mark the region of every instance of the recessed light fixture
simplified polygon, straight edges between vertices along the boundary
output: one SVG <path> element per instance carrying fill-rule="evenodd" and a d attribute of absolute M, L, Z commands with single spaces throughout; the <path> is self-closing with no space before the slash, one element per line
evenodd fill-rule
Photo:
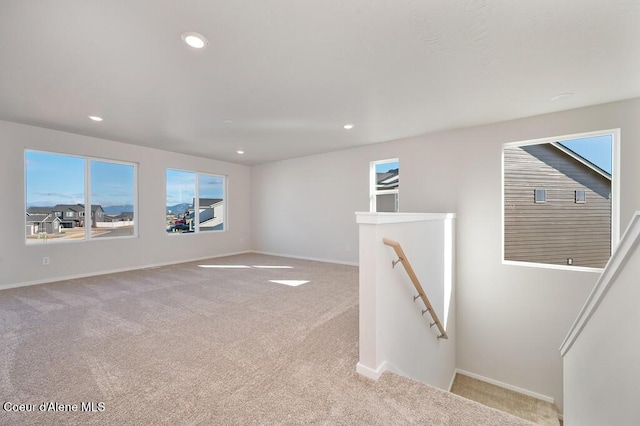
<path fill-rule="evenodd" d="M 237 152 L 237 154 L 241 155 L 245 153 L 243 150 L 239 150 L 235 152 Z"/>
<path fill-rule="evenodd" d="M 574 93 L 567 92 L 566 93 L 562 93 L 555 96 L 551 98 L 551 101 L 554 102 L 560 101 L 568 98 L 572 96 L 573 94 Z"/>
<path fill-rule="evenodd" d="M 343 129 L 350 130 L 355 126 L 352 124 L 346 124 L 343 127 L 345 128 Z"/>
<path fill-rule="evenodd" d="M 98 122 L 104 121 L 103 120 L 103 118 L 98 116 L 91 115 L 87 116 L 92 120 Z"/>
<path fill-rule="evenodd" d="M 229 119 L 225 119 L 224 121 L 223 119 L 223 124 L 230 125 L 230 124 L 234 124 L 234 121 Z"/>
<path fill-rule="evenodd" d="M 208 42 L 206 38 L 202 35 L 198 33 L 194 32 L 185 32 L 181 34 L 182 40 L 188 45 L 193 48 L 197 49 L 201 49 L 207 46 Z"/>

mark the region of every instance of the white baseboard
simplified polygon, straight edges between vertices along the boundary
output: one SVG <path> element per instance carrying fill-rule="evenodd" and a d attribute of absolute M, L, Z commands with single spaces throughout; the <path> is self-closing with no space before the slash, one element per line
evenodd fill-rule
<path fill-rule="evenodd" d="M 282 257 L 296 259 L 313 261 L 327 263 L 339 264 L 351 266 L 359 266 L 358 262 L 351 262 L 339 260 L 331 259 L 318 258 L 305 256 L 301 256 L 289 254 L 278 253 L 259 251 L 252 251 L 252 253 L 265 255 Z"/>
<path fill-rule="evenodd" d="M 107 270 L 88 273 L 57 277 L 46 279 L 23 282 L 0 285 L 0 290 L 36 285 L 55 282 L 65 281 L 102 275 L 147 269 L 179 264 L 195 262 L 210 259 L 250 253 L 252 252 L 248 250 L 211 256 L 207 256 L 185 260 L 180 260 L 153 264 L 141 265 L 130 267 Z"/>
<path fill-rule="evenodd" d="M 550 403 L 555 404 L 554 398 L 521 388 L 505 383 L 463 370 L 457 368 L 455 372 L 478 380 L 497 386 L 516 392 Z"/>
<path fill-rule="evenodd" d="M 385 360 L 377 369 L 373 369 L 364 365 L 359 362 L 357 363 L 356 368 L 357 373 L 373 380 L 377 381 L 384 372 L 387 371 L 387 363 Z"/>

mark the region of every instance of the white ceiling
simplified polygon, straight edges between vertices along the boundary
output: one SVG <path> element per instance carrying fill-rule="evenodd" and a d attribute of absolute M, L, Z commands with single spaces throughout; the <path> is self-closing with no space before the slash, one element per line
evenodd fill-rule
<path fill-rule="evenodd" d="M 455 0 L 47 0 L 0 0 L 0 119 L 246 164 L 256 164 L 413 136 L 436 131 L 517 118 L 640 96 L 640 0 Z M 210 46 L 199 51 L 187 47 L 179 36 L 187 30 L 205 34 Z M 554 103 L 550 98 L 566 91 L 575 95 Z M 90 122 L 88 115 L 102 115 L 102 123 Z M 342 128 L 347 122 L 356 125 L 350 132 Z M 247 152 L 243 157 L 235 153 L 239 148 Z"/>

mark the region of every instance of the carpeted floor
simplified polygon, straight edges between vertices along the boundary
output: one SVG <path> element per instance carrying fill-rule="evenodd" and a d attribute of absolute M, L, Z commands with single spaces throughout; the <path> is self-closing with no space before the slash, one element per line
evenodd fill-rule
<path fill-rule="evenodd" d="M 34 405 L 35 412 L 8 412 L 0 407 L 0 425 L 39 424 L 125 425 L 158 424 L 317 424 L 374 425 L 407 424 L 438 425 L 525 425 L 530 423 L 441 390 L 387 373 L 376 383 L 354 373 L 358 357 L 358 269 L 353 267 L 257 255 L 242 255 L 213 260 L 0 291 L 0 403 Z M 77 404 L 77 412 L 38 411 L 40 403 Z M 205 268 L 198 265 L 288 266 L 292 268 Z M 305 285 L 293 286 L 274 283 L 269 280 L 310 280 Z M 93 411 L 82 411 L 82 403 L 92 403 Z"/>
<path fill-rule="evenodd" d="M 452 387 L 451 392 L 480 403 L 531 421 L 539 425 L 550 426 L 560 426 L 557 408 L 552 404 L 529 396 L 460 374 L 457 374 Z"/>

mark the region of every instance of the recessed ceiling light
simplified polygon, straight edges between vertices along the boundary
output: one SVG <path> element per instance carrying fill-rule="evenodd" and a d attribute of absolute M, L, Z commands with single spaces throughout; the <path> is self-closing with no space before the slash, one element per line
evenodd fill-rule
<path fill-rule="evenodd" d="M 202 35 L 198 33 L 194 32 L 185 32 L 181 34 L 182 40 L 188 45 L 196 49 L 200 49 L 206 47 L 208 43 L 207 39 Z"/>
<path fill-rule="evenodd" d="M 103 120 L 103 118 L 98 116 L 89 115 L 88 117 L 92 120 L 98 122 L 104 121 Z"/>
<path fill-rule="evenodd" d="M 349 130 L 353 128 L 355 126 L 352 124 L 346 124 L 342 127 L 344 127 L 344 129 Z"/>
<path fill-rule="evenodd" d="M 237 152 L 237 154 L 241 155 L 245 153 L 243 150 L 239 150 L 235 152 Z"/>
<path fill-rule="evenodd" d="M 229 119 L 225 119 L 224 121 L 223 119 L 223 124 L 228 124 L 226 125 L 234 124 L 234 121 Z"/>
<path fill-rule="evenodd" d="M 562 93 L 555 96 L 551 98 L 551 101 L 554 102 L 563 100 L 568 98 L 572 96 L 574 94 L 569 92 L 568 92 L 566 93 Z"/>

